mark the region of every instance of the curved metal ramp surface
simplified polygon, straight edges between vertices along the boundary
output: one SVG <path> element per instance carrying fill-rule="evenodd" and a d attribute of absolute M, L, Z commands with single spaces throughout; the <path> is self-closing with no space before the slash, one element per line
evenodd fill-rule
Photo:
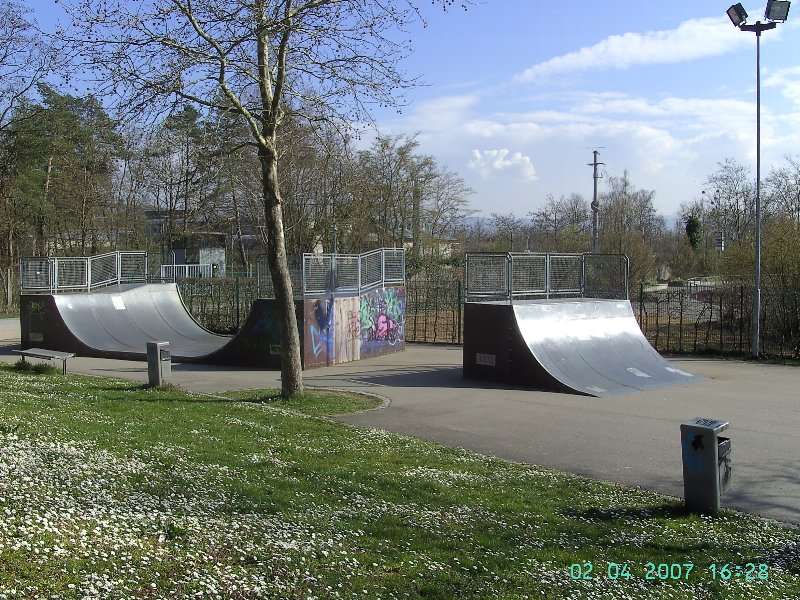
<path fill-rule="evenodd" d="M 218 351 L 230 341 L 232 337 L 215 334 L 205 329 L 193 319 L 186 308 L 175 283 L 119 286 L 96 291 L 90 294 L 65 294 L 52 296 L 60 316 L 69 332 L 82 344 L 100 354 L 123 354 L 144 356 L 147 342 L 157 340 L 170 342 L 171 353 L 177 359 L 195 359 Z"/>
<path fill-rule="evenodd" d="M 643 335 L 634 315 L 629 301 L 593 299 L 523 300 L 512 304 L 505 302 L 468 303 L 465 308 L 464 357 L 464 375 L 470 377 L 476 377 L 594 396 L 629 393 L 696 381 L 698 377 L 673 366 L 656 352 Z"/>

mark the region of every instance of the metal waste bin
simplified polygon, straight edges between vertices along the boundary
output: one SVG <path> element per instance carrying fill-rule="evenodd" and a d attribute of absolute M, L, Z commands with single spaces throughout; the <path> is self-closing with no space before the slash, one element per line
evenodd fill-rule
<path fill-rule="evenodd" d="M 684 487 L 684 496 L 687 509 L 692 512 L 716 515 L 720 509 L 720 497 L 730 483 L 732 468 L 732 448 L 730 439 L 719 435 L 729 427 L 729 422 L 706 418 L 698 417 L 680 425 Z"/>
<path fill-rule="evenodd" d="M 157 387 L 168 383 L 171 379 L 171 359 L 170 346 L 169 342 L 154 342 L 147 342 L 148 379 L 150 387 Z"/>

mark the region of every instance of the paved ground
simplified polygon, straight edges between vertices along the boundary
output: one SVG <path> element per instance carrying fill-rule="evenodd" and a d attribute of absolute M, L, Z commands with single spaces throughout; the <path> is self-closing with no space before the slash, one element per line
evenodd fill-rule
<path fill-rule="evenodd" d="M 651 392 L 602 399 L 509 388 L 480 387 L 461 378 L 461 347 L 410 345 L 404 353 L 306 372 L 307 385 L 342 388 L 375 393 L 391 401 L 389 408 L 350 416 L 345 421 L 401 432 L 510 459 L 553 467 L 598 478 L 638 485 L 682 497 L 679 424 L 690 417 L 707 416 L 731 421 L 734 458 L 734 483 L 724 499 L 726 505 L 792 522 L 800 522 L 800 368 L 707 359 L 675 359 L 676 366 L 705 376 L 701 383 Z M 209 392 L 259 387 L 278 387 L 277 372 L 175 365 L 175 382 L 189 390 Z M 72 360 L 70 370 L 146 381 L 145 363 L 83 358 Z M 17 320 L 0 320 L 0 360 L 15 360 L 8 350 L 19 342 L 19 326 Z"/>

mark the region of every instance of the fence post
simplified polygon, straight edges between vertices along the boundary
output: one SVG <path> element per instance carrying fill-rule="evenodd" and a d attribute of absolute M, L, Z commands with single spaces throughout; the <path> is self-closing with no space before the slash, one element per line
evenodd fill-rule
<path fill-rule="evenodd" d="M 580 285 L 581 291 L 580 293 L 581 297 L 586 297 L 586 254 L 581 254 L 581 281 Z"/>
<path fill-rule="evenodd" d="M 59 275 L 58 271 L 59 263 L 58 259 L 53 259 L 53 288 L 57 291 L 59 287 Z"/>
<path fill-rule="evenodd" d="M 723 335 L 724 331 L 723 328 L 724 324 L 723 322 L 724 318 L 723 301 L 723 295 L 721 292 L 719 295 L 719 320 L 720 326 L 719 324 L 720 346 L 720 353 L 722 353 L 724 348 L 723 339 Z"/>
<path fill-rule="evenodd" d="M 550 295 L 550 266 L 551 260 L 550 262 L 551 257 L 549 253 L 545 257 L 545 289 L 546 299 L 549 299 Z"/>
<path fill-rule="evenodd" d="M 679 298 L 679 352 L 682 353 L 683 351 L 683 332 L 684 334 L 683 321 L 685 295 L 684 290 L 681 290 Z"/>
<path fill-rule="evenodd" d="M 121 253 L 117 250 L 115 258 L 115 262 L 117 274 L 117 285 L 121 285 L 121 275 L 122 261 L 122 257 Z"/>
<path fill-rule="evenodd" d="M 240 296 L 239 279 L 238 274 L 235 278 L 235 294 L 236 316 L 236 324 L 237 330 L 240 329 Z"/>
<path fill-rule="evenodd" d="M 639 317 L 640 329 L 641 327 L 644 333 L 643 313 L 644 291 L 643 289 L 644 287 L 644 282 L 640 280 L 639 293 Z"/>
<path fill-rule="evenodd" d="M 739 309 L 739 344 L 738 342 L 739 349 L 739 353 L 743 352 L 742 344 L 743 336 L 743 310 L 744 290 L 744 286 L 740 283 L 740 304 Z"/>
<path fill-rule="evenodd" d="M 462 343 L 462 284 L 460 280 L 457 280 L 457 343 L 460 344 Z"/>
<path fill-rule="evenodd" d="M 13 296 L 14 298 L 13 290 L 14 286 L 13 275 L 14 271 L 13 267 L 8 267 L 7 272 L 7 299 L 6 308 L 10 313 L 13 302 Z"/>

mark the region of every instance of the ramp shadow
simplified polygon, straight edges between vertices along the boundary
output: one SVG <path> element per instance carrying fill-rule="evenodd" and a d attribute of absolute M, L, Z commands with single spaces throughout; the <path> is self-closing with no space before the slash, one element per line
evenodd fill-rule
<path fill-rule="evenodd" d="M 376 371 L 339 374 L 321 374 L 318 379 L 347 381 L 388 387 L 407 388 L 473 389 L 490 390 L 516 390 L 546 392 L 555 392 L 556 390 L 541 387 L 519 386 L 498 382 L 464 378 L 462 366 L 444 365 L 434 365 L 427 367 L 415 367 L 391 369 Z M 309 381 L 317 378 L 311 375 Z"/>

